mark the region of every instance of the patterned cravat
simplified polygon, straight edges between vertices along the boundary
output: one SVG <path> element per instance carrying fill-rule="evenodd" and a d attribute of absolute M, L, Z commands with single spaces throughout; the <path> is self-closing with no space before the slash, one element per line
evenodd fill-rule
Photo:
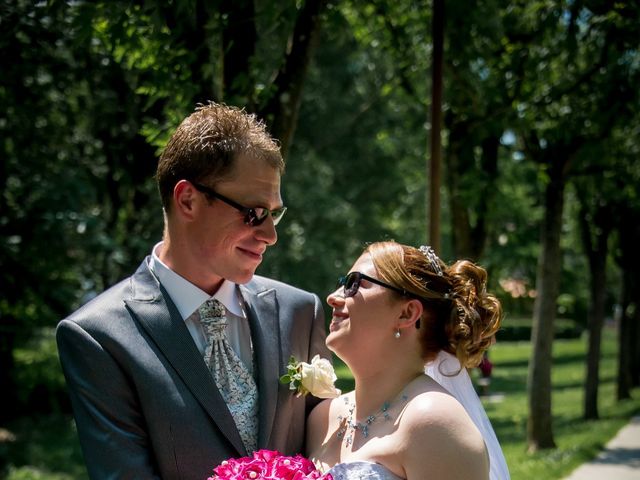
<path fill-rule="evenodd" d="M 249 454 L 257 449 L 258 415 L 258 394 L 255 380 L 250 372 L 232 348 L 227 337 L 227 321 L 225 308 L 219 300 L 209 299 L 199 309 L 200 318 L 207 340 L 207 345 L 204 356 L 205 363 L 212 373 L 217 386 L 238 428 L 241 437 Z"/>

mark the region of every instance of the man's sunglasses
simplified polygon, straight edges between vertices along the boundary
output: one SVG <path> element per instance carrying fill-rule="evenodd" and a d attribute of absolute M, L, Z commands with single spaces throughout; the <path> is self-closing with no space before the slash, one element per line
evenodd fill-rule
<path fill-rule="evenodd" d="M 278 225 L 287 210 L 287 207 L 282 207 L 272 210 L 262 207 L 257 207 L 251 208 L 245 207 L 234 201 L 216 192 L 210 188 L 200 184 L 191 182 L 196 189 L 209 197 L 218 199 L 226 203 L 243 214 L 245 224 L 253 227 L 261 225 L 266 220 L 267 216 L 271 215 L 274 225 Z"/>
<path fill-rule="evenodd" d="M 400 293 L 401 295 L 414 297 L 415 296 L 405 290 L 391 285 L 377 279 L 356 271 L 357 272 L 352 272 L 345 276 L 339 277 L 337 287 L 343 286 L 345 298 L 354 296 L 357 292 L 363 279 L 373 283 Z"/>

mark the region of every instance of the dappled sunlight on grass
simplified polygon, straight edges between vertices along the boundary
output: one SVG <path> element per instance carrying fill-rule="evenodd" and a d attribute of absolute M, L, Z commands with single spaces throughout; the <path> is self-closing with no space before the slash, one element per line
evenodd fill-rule
<path fill-rule="evenodd" d="M 556 340 L 553 346 L 552 391 L 552 407 L 554 436 L 558 448 L 531 454 L 526 452 L 526 428 L 528 411 L 526 390 L 527 374 L 531 348 L 529 343 L 498 343 L 491 351 L 491 359 L 494 364 L 491 391 L 506 393 L 503 403 L 485 402 L 485 407 L 504 449 L 512 477 L 519 480 L 544 478 L 548 480 L 561 479 L 582 463 L 593 458 L 606 443 L 627 422 L 630 417 L 640 411 L 640 392 L 636 390 L 632 400 L 620 402 L 615 401 L 616 339 L 613 330 L 604 330 L 603 351 L 600 368 L 599 401 L 600 421 L 586 421 L 582 419 L 584 397 L 583 392 L 586 369 L 585 365 L 587 344 L 586 337 L 574 340 Z"/>

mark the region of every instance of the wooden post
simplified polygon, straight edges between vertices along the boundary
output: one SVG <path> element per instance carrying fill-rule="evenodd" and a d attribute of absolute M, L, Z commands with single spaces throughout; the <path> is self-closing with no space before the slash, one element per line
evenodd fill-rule
<path fill-rule="evenodd" d="M 443 82 L 442 75 L 444 28 L 444 0 L 433 0 L 433 7 L 432 23 L 433 45 L 432 88 L 431 117 L 431 132 L 429 173 L 430 181 L 428 217 L 429 231 L 429 242 L 436 252 L 440 253 L 440 203 L 441 167 L 441 136 L 442 114 L 442 86 Z"/>

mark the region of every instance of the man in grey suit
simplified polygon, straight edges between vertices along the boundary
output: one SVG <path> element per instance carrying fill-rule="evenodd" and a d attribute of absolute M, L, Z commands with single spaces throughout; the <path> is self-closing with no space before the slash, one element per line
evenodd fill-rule
<path fill-rule="evenodd" d="M 57 331 L 59 354 L 69 389 L 83 453 L 91 478 L 124 478 L 205 479 L 223 459 L 250 454 L 206 360 L 207 335 L 201 323 L 201 305 L 214 297 L 225 307 L 228 342 L 257 389 L 257 448 L 275 449 L 287 454 L 302 452 L 306 417 L 312 398 L 298 397 L 278 380 L 291 356 L 308 363 L 315 354 L 330 359 L 326 346 L 323 310 L 318 296 L 254 274 L 266 249 L 277 241 L 275 226 L 285 212 L 280 193 L 280 179 L 284 164 L 278 147 L 259 121 L 239 109 L 213 104 L 201 107 L 184 120 L 173 135 L 160 158 L 157 175 L 166 223 L 162 242 L 156 245 L 132 276 L 120 282 L 59 323 Z"/>

